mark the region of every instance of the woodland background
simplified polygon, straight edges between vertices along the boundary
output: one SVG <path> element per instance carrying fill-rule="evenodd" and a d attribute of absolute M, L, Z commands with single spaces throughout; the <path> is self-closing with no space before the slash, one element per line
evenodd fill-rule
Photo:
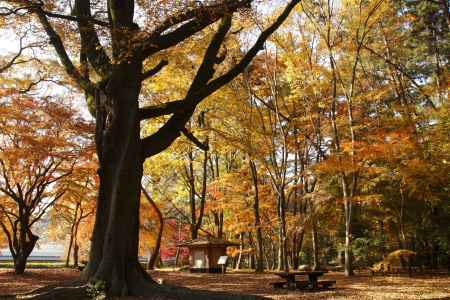
<path fill-rule="evenodd" d="M 239 241 L 241 246 L 230 251 L 234 268 L 285 269 L 307 264 L 314 268 L 344 266 L 346 275 L 351 275 L 354 268 L 370 266 L 398 248 L 417 252 L 413 263 L 430 269 L 450 268 L 450 184 L 449 53 L 449 10 L 447 1 L 379 0 L 304 0 L 299 4 L 289 18 L 269 40 L 243 74 L 199 104 L 187 128 L 195 138 L 180 137 L 164 152 L 146 161 L 144 175 L 140 212 L 140 256 L 153 257 L 150 267 L 185 263 L 186 252 L 177 253 L 175 245 L 182 240 L 209 236 Z M 6 12 L 0 19 L 3 32 L 14 33 L 20 42 L 20 52 L 2 53 L 0 89 L 0 245 L 22 254 L 15 271 L 23 271 L 28 256 L 40 237 L 66 244 L 67 266 L 86 260 L 95 213 L 98 184 L 93 118 L 85 108 L 83 95 L 61 68 L 55 57 L 41 54 L 50 46 L 47 39 L 38 39 L 33 26 L 14 25 Z M 152 66 L 165 59 L 169 62 L 158 74 L 143 82 L 140 104 L 164 105 L 168 100 L 183 98 L 193 79 L 213 30 L 209 28 L 158 54 L 147 63 Z M 232 66 L 253 40 L 254 32 L 270 23 L 279 11 L 278 6 L 243 11 L 222 49 L 227 55 L 224 66 Z M 68 22 L 59 20 L 54 25 L 64 40 L 77 39 Z M 142 135 L 160 127 L 169 117 L 163 116 L 145 122 Z"/>

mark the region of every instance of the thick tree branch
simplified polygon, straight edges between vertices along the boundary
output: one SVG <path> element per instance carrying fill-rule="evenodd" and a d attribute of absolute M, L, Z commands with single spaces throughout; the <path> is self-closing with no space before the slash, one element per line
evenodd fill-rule
<path fill-rule="evenodd" d="M 171 114 L 182 111 L 185 107 L 185 101 L 183 100 L 178 100 L 170 102 L 169 102 L 158 105 L 150 106 L 142 108 L 139 111 L 139 116 L 140 120 L 148 119 Z"/>
<path fill-rule="evenodd" d="M 181 131 L 183 134 L 199 148 L 204 151 L 208 151 L 209 150 L 209 146 L 207 142 L 203 143 L 199 140 L 189 131 L 185 128 L 184 127 Z"/>
<path fill-rule="evenodd" d="M 153 68 L 141 74 L 141 81 L 145 80 L 155 75 L 161 71 L 167 64 L 168 66 L 168 61 L 166 60 L 161 60 L 159 64 Z"/>
<path fill-rule="evenodd" d="M 93 85 L 90 81 L 83 77 L 77 68 L 73 64 L 67 53 L 65 48 L 60 37 L 54 29 L 47 18 L 42 8 L 38 6 L 33 8 L 33 10 L 36 14 L 47 35 L 57 54 L 66 71 L 79 86 L 86 91 L 93 93 L 95 89 Z"/>
<path fill-rule="evenodd" d="M 138 48 L 137 55 L 141 54 L 144 58 L 162 50 L 169 48 L 181 42 L 187 38 L 200 31 L 227 15 L 232 13 L 241 8 L 249 7 L 253 0 L 245 0 L 223 1 L 223 0 L 208 6 L 203 6 L 193 10 L 168 19 L 152 33 L 139 49 Z M 184 23 L 171 32 L 164 34 L 161 33 L 171 27 L 180 23 Z"/>
<path fill-rule="evenodd" d="M 238 76 L 250 63 L 254 56 L 263 48 L 264 44 L 271 34 L 280 27 L 294 8 L 302 0 L 292 0 L 272 25 L 262 32 L 254 45 L 246 54 L 239 63 L 225 74 L 207 83 L 214 74 L 214 67 L 218 52 L 227 32 L 228 32 L 231 25 L 231 19 L 225 18 L 216 34 L 210 44 L 206 52 L 201 66 L 185 98 L 187 106 L 182 112 L 176 113 L 156 132 L 142 140 L 142 147 L 143 151 L 142 158 L 144 159 L 159 153 L 171 145 L 175 139 L 179 137 L 181 131 L 194 112 L 197 104 L 226 84 Z"/>
<path fill-rule="evenodd" d="M 142 148 L 143 150 L 142 159 L 156 154 L 167 148 L 176 138 L 180 136 L 180 132 L 184 129 L 185 125 L 192 115 L 196 106 L 203 98 L 195 97 L 197 91 L 203 87 L 211 79 L 215 72 L 214 68 L 218 53 L 222 44 L 225 39 L 226 35 L 231 27 L 232 16 L 230 15 L 223 18 L 218 30 L 213 37 L 206 51 L 202 62 L 183 102 L 186 104 L 186 108 L 180 112 L 173 115 L 157 132 L 142 140 Z"/>
<path fill-rule="evenodd" d="M 100 43 L 97 33 L 94 27 L 92 22 L 86 20 L 91 18 L 91 10 L 90 8 L 91 4 L 90 0 L 76 0 L 75 2 L 74 13 L 79 20 L 77 20 L 79 30 L 81 39 L 82 48 L 84 48 L 88 59 L 91 64 L 94 68 L 96 72 L 104 78 L 108 76 L 111 68 L 111 64 L 110 60 L 103 47 Z"/>
<path fill-rule="evenodd" d="M 287 18 L 296 5 L 302 1 L 300 0 L 292 0 L 287 6 L 282 13 L 276 20 L 273 24 L 261 33 L 258 39 L 252 47 L 246 54 L 239 63 L 230 70 L 225 74 L 215 79 L 207 85 L 203 93 L 205 93 L 205 97 L 211 94 L 219 89 L 219 88 L 228 83 L 239 75 L 249 65 L 253 58 L 259 51 L 263 48 L 266 41 L 281 25 Z"/>
<path fill-rule="evenodd" d="M 190 20 L 198 17 L 206 13 L 214 11 L 222 11 L 225 7 L 230 6 L 230 4 L 225 3 L 221 0 L 209 5 L 202 5 L 169 17 L 160 24 L 154 31 L 154 33 L 160 34 L 174 26 Z M 251 1 L 247 0 L 248 1 L 235 1 L 232 5 L 236 6 L 241 4 L 239 2 L 246 6 L 250 6 Z"/>

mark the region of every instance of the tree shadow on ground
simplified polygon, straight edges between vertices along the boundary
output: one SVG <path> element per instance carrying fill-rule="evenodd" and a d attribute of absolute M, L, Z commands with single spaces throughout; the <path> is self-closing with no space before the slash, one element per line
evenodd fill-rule
<path fill-rule="evenodd" d="M 153 296 L 146 296 L 106 297 L 106 299 L 115 299 L 130 300 L 134 299 L 149 300 L 265 300 L 270 299 L 262 296 L 215 291 L 201 290 L 196 290 L 183 287 L 179 287 L 166 284 L 160 285 L 155 283 L 148 291 L 148 294 Z M 73 281 L 75 282 L 45 286 L 26 293 L 13 295 L 6 295 L 0 296 L 0 300 L 24 299 L 43 300 L 52 300 L 57 299 L 72 300 L 95 299 L 88 291 L 88 285 L 79 281 Z"/>

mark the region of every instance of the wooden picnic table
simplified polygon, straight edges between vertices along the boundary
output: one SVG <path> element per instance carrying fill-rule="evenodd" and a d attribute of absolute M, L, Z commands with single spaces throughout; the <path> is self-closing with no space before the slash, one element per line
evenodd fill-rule
<path fill-rule="evenodd" d="M 273 273 L 286 280 L 288 289 L 289 288 L 294 288 L 298 285 L 295 279 L 296 276 L 308 276 L 309 285 L 311 289 L 318 289 L 318 278 L 322 276 L 329 271 L 294 271 L 290 272 L 279 272 Z"/>

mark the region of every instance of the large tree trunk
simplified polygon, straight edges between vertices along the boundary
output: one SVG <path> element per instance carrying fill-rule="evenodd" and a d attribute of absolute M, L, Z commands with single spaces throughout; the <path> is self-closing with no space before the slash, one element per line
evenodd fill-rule
<path fill-rule="evenodd" d="M 103 280 L 108 283 L 107 290 L 112 295 L 136 295 L 145 293 L 145 288 L 151 280 L 142 268 L 138 261 L 139 212 L 140 196 L 143 162 L 141 158 L 140 131 L 138 112 L 138 100 L 140 89 L 140 85 L 138 76 L 141 72 L 141 63 L 125 63 L 114 66 L 113 72 L 104 92 L 100 91 L 97 96 L 96 115 L 97 120 L 96 135 L 97 149 L 100 166 L 99 172 L 100 182 L 96 220 L 93 233 L 89 263 L 84 274 L 89 279 Z"/>
<path fill-rule="evenodd" d="M 20 275 L 24 273 L 27 261 L 28 256 L 26 256 L 22 253 L 21 253 L 15 257 L 14 260 L 14 268 L 15 274 Z"/>
<path fill-rule="evenodd" d="M 14 270 L 15 274 L 19 275 L 24 273 L 27 261 L 28 258 L 34 248 L 35 245 L 38 238 L 36 237 L 30 241 L 26 241 L 26 242 L 21 244 L 20 246 L 20 250 L 17 252 L 15 257 L 13 257 L 14 261 Z"/>
<path fill-rule="evenodd" d="M 21 226 L 19 230 L 19 237 L 17 243 L 16 242 L 17 247 L 13 251 L 11 248 L 11 253 L 14 253 L 13 257 L 14 263 L 15 274 L 19 275 L 24 273 L 28 257 L 29 257 L 35 246 L 38 239 L 39 238 L 30 231 L 32 230 L 28 228 L 29 221 L 26 216 L 20 216 L 25 219 L 21 219 Z"/>

